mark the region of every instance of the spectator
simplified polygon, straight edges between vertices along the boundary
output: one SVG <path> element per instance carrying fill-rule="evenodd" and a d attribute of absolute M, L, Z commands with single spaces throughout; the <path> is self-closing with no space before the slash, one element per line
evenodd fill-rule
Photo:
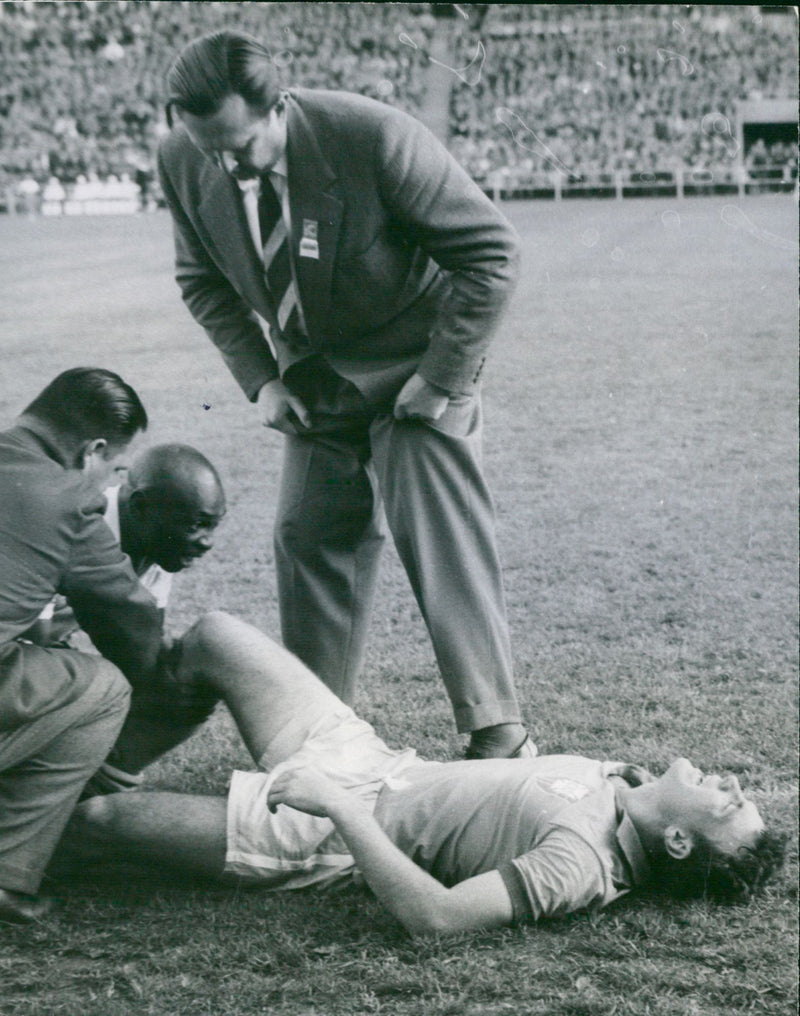
<path fill-rule="evenodd" d="M 733 124 L 739 99 L 797 96 L 797 36 L 791 13 L 753 19 L 750 7 L 676 9 L 667 5 L 487 5 L 468 19 L 450 18 L 451 67 L 467 67 L 482 41 L 487 56 L 477 83 L 452 78 L 451 131 L 464 163 L 483 176 L 504 166 L 523 177 L 519 164 L 533 154 L 535 173 L 551 173 L 554 167 L 544 151 L 529 152 L 516 144 L 494 115 L 497 107 L 508 107 L 550 144 L 570 123 L 576 132 L 572 149 L 560 157 L 570 167 L 578 152 L 591 148 L 591 164 L 602 171 L 695 164 L 704 115 L 715 111 Z M 6 123 L 0 142 L 2 162 L 18 179 L 30 164 L 40 185 L 53 172 L 66 184 L 79 173 L 135 173 L 139 161 L 152 168 L 164 99 L 163 81 L 171 53 L 195 35 L 230 25 L 258 34 L 264 13 L 255 4 L 165 4 L 144 0 L 133 5 L 74 3 L 44 4 L 9 2 L 0 4 L 0 115 Z M 436 25 L 422 4 L 284 4 L 271 4 L 269 16 L 283 47 L 273 55 L 298 86 L 354 89 L 413 113 L 419 113 L 425 86 L 425 56 Z M 731 145 L 719 137 L 708 154 L 713 166 L 730 167 Z M 629 137 L 638 139 L 624 156 Z"/>

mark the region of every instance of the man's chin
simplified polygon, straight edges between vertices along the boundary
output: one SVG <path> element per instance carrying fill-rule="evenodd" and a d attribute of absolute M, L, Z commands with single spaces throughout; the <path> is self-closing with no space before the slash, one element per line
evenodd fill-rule
<path fill-rule="evenodd" d="M 173 574 L 186 570 L 193 563 L 194 558 L 186 558 L 176 559 L 163 559 L 155 563 L 164 571 Z"/>
<path fill-rule="evenodd" d="M 204 556 L 203 554 L 191 554 L 180 558 L 177 564 L 173 567 L 165 567 L 165 570 L 175 572 L 182 571 L 189 568 L 198 560 Z"/>
<path fill-rule="evenodd" d="M 250 165 L 243 165 L 237 164 L 232 171 L 232 175 L 238 180 L 244 181 L 259 178 L 266 170 Z"/>

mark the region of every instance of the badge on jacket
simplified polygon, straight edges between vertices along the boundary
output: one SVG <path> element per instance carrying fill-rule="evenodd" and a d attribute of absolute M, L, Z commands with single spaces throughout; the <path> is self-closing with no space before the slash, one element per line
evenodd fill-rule
<path fill-rule="evenodd" d="M 318 231 L 318 221 L 304 218 L 303 223 L 302 237 L 300 242 L 299 253 L 300 257 L 307 257 L 315 259 L 319 259 Z"/>

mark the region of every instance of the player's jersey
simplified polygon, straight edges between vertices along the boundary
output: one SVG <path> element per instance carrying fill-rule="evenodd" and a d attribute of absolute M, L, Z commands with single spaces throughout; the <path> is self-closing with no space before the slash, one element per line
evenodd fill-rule
<path fill-rule="evenodd" d="M 493 760 L 477 762 L 420 763 L 387 782 L 377 801 L 375 819 L 400 849 L 447 886 L 487 871 L 499 868 L 512 897 L 517 917 L 553 916 L 586 907 L 603 906 L 647 877 L 645 855 L 631 822 L 617 804 L 613 775 L 621 765 L 562 755 L 525 760 Z"/>

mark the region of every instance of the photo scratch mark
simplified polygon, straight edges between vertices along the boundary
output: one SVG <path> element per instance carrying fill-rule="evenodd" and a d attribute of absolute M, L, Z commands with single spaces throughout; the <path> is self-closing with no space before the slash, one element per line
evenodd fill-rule
<path fill-rule="evenodd" d="M 540 155 L 548 162 L 568 174 L 572 174 L 572 170 L 566 166 L 524 121 L 508 107 L 498 107 L 495 111 L 496 119 L 510 130 L 514 143 L 524 150 Z M 538 147 L 531 147 L 527 139 L 532 139 Z"/>

